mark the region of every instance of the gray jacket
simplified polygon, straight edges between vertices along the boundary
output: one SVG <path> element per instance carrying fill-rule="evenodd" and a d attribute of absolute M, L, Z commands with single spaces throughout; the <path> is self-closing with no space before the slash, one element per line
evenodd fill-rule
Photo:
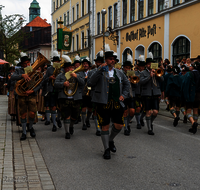
<path fill-rule="evenodd" d="M 90 78 L 88 81 L 88 86 L 93 87 L 95 87 L 94 93 L 92 98 L 92 102 L 98 103 L 107 104 L 108 100 L 109 86 L 109 76 L 108 72 L 104 72 L 101 66 L 97 69 L 97 70 Z M 117 77 L 119 78 L 120 84 L 120 97 L 121 95 L 125 98 L 129 97 L 128 96 L 130 87 L 130 83 L 127 78 L 123 72 L 119 70 L 114 68 L 114 69 L 116 72 Z"/>
<path fill-rule="evenodd" d="M 141 82 L 142 72 L 138 71 L 135 71 L 135 75 L 139 77 L 140 79 L 139 84 L 138 82 L 137 86 L 135 90 L 135 94 L 137 95 L 141 95 Z"/>
<path fill-rule="evenodd" d="M 60 73 L 56 78 L 54 85 L 54 87 L 58 89 L 58 99 L 63 98 L 68 98 L 68 97 L 64 92 L 64 82 L 66 82 L 66 79 L 64 71 L 63 73 Z M 81 100 L 82 98 L 82 89 L 85 84 L 84 80 L 80 74 L 76 73 L 77 74 L 77 78 L 78 86 L 76 93 L 73 95 L 73 99 L 76 100 Z"/>
<path fill-rule="evenodd" d="M 142 85 L 141 90 L 141 96 L 160 96 L 161 94 L 160 85 L 160 81 L 161 83 L 164 79 L 163 76 L 159 77 L 156 77 L 155 75 L 156 86 L 153 82 L 153 80 L 151 76 L 150 77 L 150 73 L 146 68 L 143 72 L 142 70 L 142 75 L 140 79 L 140 84 Z"/>
<path fill-rule="evenodd" d="M 43 85 L 47 84 L 46 88 L 48 89 L 45 89 L 49 92 L 53 92 L 54 87 L 53 86 L 51 80 L 50 81 L 49 77 L 52 76 L 55 69 L 53 66 L 51 66 L 47 68 L 46 74 L 45 74 L 42 82 L 42 86 L 45 86 Z"/>
<path fill-rule="evenodd" d="M 88 77 L 87 80 L 89 81 L 92 76 L 97 70 L 97 68 L 93 68 L 95 69 L 89 71 L 88 73 Z M 95 86 L 92 86 L 91 89 L 90 95 L 92 98 L 95 90 Z"/>
<path fill-rule="evenodd" d="M 17 68 L 11 77 L 11 81 L 17 81 L 22 79 L 22 77 L 23 79 L 22 74 L 25 74 L 24 68 Z M 30 95 L 34 95 L 35 96 L 37 92 L 41 87 L 41 83 L 33 90 L 34 92 Z"/>

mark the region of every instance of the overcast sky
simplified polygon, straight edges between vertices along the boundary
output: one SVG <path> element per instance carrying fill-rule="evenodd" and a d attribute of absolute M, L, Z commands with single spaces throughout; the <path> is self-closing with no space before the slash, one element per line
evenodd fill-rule
<path fill-rule="evenodd" d="M 26 19 L 26 23 L 30 22 L 29 21 L 29 11 L 30 3 L 34 0 L 0 0 L 0 5 L 2 5 L 6 7 L 2 9 L 2 16 L 16 14 L 20 14 L 24 15 Z M 51 23 L 51 0 L 37 0 L 41 9 L 40 10 L 40 17 L 43 19 L 47 19 L 47 23 Z"/>

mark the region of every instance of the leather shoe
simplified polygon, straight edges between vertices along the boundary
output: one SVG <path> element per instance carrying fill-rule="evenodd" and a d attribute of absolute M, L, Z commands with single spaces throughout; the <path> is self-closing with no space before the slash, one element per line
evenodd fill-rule
<path fill-rule="evenodd" d="M 137 129 L 141 129 L 141 124 L 137 124 Z"/>
<path fill-rule="evenodd" d="M 151 130 L 149 130 L 148 133 L 150 135 L 154 135 L 154 132 Z"/>
<path fill-rule="evenodd" d="M 174 120 L 173 124 L 175 128 L 178 124 L 178 122 L 180 118 L 178 117 L 177 116 Z"/>
<path fill-rule="evenodd" d="M 26 140 L 26 134 L 22 133 L 22 135 L 20 139 L 21 141 Z"/>
<path fill-rule="evenodd" d="M 111 152 L 116 152 L 116 148 L 114 144 L 114 141 L 109 141 L 109 148 Z"/>
<path fill-rule="evenodd" d="M 188 131 L 192 133 L 193 133 L 193 129 L 191 127 Z"/>
<path fill-rule="evenodd" d="M 54 125 L 53 124 L 52 132 L 56 132 L 57 131 L 57 127 Z"/>
<path fill-rule="evenodd" d="M 144 126 L 144 122 L 145 121 L 141 120 L 140 121 L 141 126 Z"/>
<path fill-rule="evenodd" d="M 74 127 L 69 127 L 69 132 L 72 136 L 74 132 Z"/>
<path fill-rule="evenodd" d="M 82 128 L 82 130 L 87 130 L 87 126 L 84 124 Z"/>
<path fill-rule="evenodd" d="M 125 136 L 129 136 L 130 134 L 129 130 L 125 129 L 127 130 L 124 130 L 124 134 Z"/>
<path fill-rule="evenodd" d="M 108 149 L 106 149 L 103 155 L 103 158 L 106 159 L 111 159 L 110 151 L 109 147 Z"/>
<path fill-rule="evenodd" d="M 57 123 L 57 125 L 60 129 L 62 126 L 62 124 L 60 119 L 56 119 Z"/>
<path fill-rule="evenodd" d="M 96 136 L 101 136 L 101 131 L 99 130 L 96 131 Z"/>
<path fill-rule="evenodd" d="M 30 130 L 30 136 L 34 138 L 36 136 L 33 126 Z"/>
<path fill-rule="evenodd" d="M 45 124 L 46 125 L 50 125 L 50 121 L 47 121 L 46 119 Z"/>
<path fill-rule="evenodd" d="M 66 133 L 65 135 L 65 139 L 70 139 L 70 133 Z"/>
<path fill-rule="evenodd" d="M 87 122 L 86 120 L 86 125 L 89 129 L 90 128 L 90 124 L 89 120 Z"/>
<path fill-rule="evenodd" d="M 194 135 L 197 131 L 197 129 L 198 123 L 194 122 L 192 126 L 193 132 Z"/>

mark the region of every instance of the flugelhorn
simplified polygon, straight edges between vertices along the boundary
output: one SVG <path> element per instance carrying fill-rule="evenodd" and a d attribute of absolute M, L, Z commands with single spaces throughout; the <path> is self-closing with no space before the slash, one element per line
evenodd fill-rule
<path fill-rule="evenodd" d="M 134 70 L 130 70 L 128 71 L 127 72 L 127 76 L 130 77 L 130 82 L 134 84 L 135 84 L 139 83 L 140 79 L 139 77 L 135 75 L 135 71 Z"/>

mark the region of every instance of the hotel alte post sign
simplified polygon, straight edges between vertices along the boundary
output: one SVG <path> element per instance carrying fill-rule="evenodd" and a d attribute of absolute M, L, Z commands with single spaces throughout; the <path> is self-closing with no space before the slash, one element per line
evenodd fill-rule
<path fill-rule="evenodd" d="M 150 35 L 154 36 L 156 33 L 156 24 L 153 24 L 153 27 L 149 26 L 151 25 L 147 26 L 147 29 L 143 28 L 137 29 L 135 32 L 134 30 L 129 33 L 126 33 L 126 41 L 131 41 L 140 40 L 140 39 L 145 37 L 149 38 Z"/>

